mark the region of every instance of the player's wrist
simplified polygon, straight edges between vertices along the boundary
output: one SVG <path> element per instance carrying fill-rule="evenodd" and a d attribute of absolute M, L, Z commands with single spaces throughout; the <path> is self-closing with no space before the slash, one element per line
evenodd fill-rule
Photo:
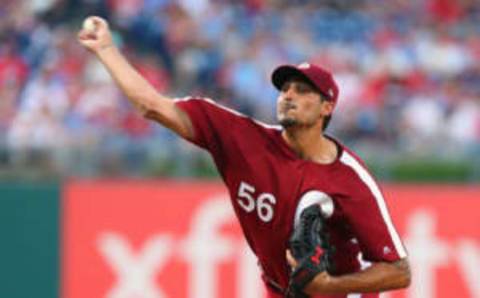
<path fill-rule="evenodd" d="M 95 55 L 102 61 L 106 62 L 109 58 L 114 56 L 118 54 L 119 52 L 118 48 L 112 43 L 108 43 L 110 44 L 106 44 L 99 47 L 95 50 Z"/>
<path fill-rule="evenodd" d="M 334 291 L 335 285 L 335 280 L 336 278 L 332 276 L 325 271 L 323 271 L 315 276 L 315 278 L 309 283 L 305 286 L 304 291 L 307 295 L 330 294 L 336 292 Z"/>
<path fill-rule="evenodd" d="M 111 43 L 107 43 L 103 45 L 101 45 L 96 49 L 95 53 L 98 55 L 102 54 L 103 52 L 110 51 L 115 49 L 115 46 L 112 41 Z"/>

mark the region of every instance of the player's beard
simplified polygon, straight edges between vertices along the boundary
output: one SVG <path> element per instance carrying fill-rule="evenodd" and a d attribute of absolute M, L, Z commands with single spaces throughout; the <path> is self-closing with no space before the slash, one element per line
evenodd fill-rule
<path fill-rule="evenodd" d="M 294 127 L 298 125 L 298 121 L 295 119 L 289 118 L 285 118 L 281 120 L 280 119 L 279 124 L 285 129 L 286 129 Z"/>
<path fill-rule="evenodd" d="M 315 125 L 315 122 L 309 123 L 311 122 L 302 122 L 297 119 L 286 117 L 279 121 L 279 123 L 284 129 L 301 128 L 307 128 L 311 127 Z"/>

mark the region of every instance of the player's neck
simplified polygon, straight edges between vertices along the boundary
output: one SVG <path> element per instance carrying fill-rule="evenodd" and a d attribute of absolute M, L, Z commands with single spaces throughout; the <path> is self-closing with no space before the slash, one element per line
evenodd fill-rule
<path fill-rule="evenodd" d="M 322 130 L 312 129 L 294 129 L 285 129 L 282 133 L 282 137 L 293 151 L 295 151 L 300 158 L 313 161 L 322 164 L 328 164 L 334 162 L 337 157 L 338 152 L 337 147 L 333 141 L 324 136 Z"/>

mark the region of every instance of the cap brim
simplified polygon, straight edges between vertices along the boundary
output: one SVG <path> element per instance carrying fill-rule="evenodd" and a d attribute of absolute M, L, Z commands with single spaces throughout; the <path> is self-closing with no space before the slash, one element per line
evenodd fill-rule
<path fill-rule="evenodd" d="M 302 71 L 295 67 L 290 65 L 282 65 L 284 66 L 280 66 L 273 71 L 271 78 L 273 84 L 279 91 L 282 88 L 285 82 L 294 77 L 297 77 L 303 79 L 311 84 L 316 90 L 317 88 L 313 81 L 306 75 L 302 72 Z"/>

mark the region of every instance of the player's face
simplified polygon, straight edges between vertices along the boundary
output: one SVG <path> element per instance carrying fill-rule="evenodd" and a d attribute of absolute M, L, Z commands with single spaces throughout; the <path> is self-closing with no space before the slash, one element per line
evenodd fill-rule
<path fill-rule="evenodd" d="M 283 85 L 278 98 L 277 105 L 277 117 L 279 122 L 284 128 L 297 127 L 304 127 L 308 128 L 317 125 L 321 125 L 324 117 L 331 113 L 332 104 L 326 100 L 322 100 L 321 95 L 310 84 L 298 79 L 293 79 L 288 81 Z"/>

